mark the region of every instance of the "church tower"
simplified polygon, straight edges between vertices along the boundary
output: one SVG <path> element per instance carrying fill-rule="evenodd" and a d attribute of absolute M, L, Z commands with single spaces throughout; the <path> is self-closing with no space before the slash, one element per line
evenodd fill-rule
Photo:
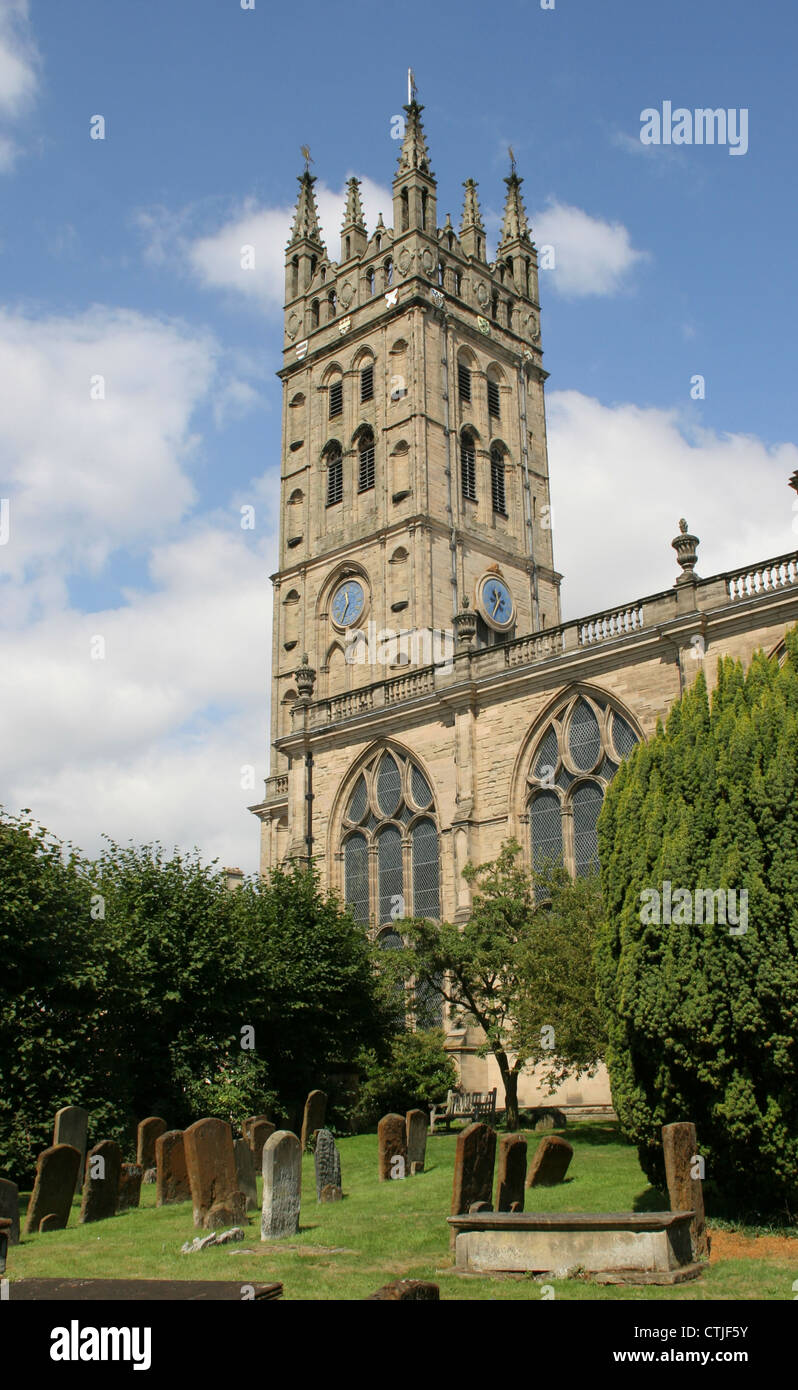
<path fill-rule="evenodd" d="M 280 549 L 274 591 L 271 715 L 272 761 L 266 801 L 255 810 L 265 822 L 264 866 L 303 851 L 296 815 L 288 816 L 288 772 L 297 760 L 282 742 L 297 729 L 298 671 L 305 653 L 314 672 L 313 701 L 351 695 L 417 666 L 422 649 L 431 661 L 451 650 L 458 613 L 475 626 L 474 649 L 499 645 L 560 623 L 559 579 L 553 567 L 537 263 L 513 156 L 499 249 L 490 264 L 475 181 L 467 179 L 459 235 L 448 214 L 439 226 L 437 195 L 419 104 L 411 85 L 393 188 L 393 227 L 366 228 L 357 178 L 349 179 L 337 263 L 323 244 L 308 156 L 286 253 Z M 297 779 L 297 796 L 308 796 Z"/>

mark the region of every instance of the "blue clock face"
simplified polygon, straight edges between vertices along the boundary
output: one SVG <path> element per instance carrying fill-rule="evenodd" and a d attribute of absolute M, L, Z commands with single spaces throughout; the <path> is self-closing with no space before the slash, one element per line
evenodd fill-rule
<path fill-rule="evenodd" d="M 500 628 L 509 626 L 513 618 L 513 599 L 507 584 L 501 579 L 489 576 L 481 583 L 480 594 L 480 603 L 485 619 L 493 626 Z"/>
<path fill-rule="evenodd" d="M 342 627 L 347 627 L 356 622 L 364 611 L 365 597 L 363 586 L 356 580 L 350 579 L 342 583 L 335 592 L 332 603 L 332 616 L 336 624 Z"/>

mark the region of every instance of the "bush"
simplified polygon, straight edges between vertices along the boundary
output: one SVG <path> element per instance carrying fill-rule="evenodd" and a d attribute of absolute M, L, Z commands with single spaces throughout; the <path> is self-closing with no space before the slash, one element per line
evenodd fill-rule
<path fill-rule="evenodd" d="M 350 1125 L 355 1133 L 374 1128 L 386 1113 L 405 1114 L 408 1109 L 418 1108 L 427 1110 L 430 1105 L 445 1098 L 447 1091 L 458 1083 L 456 1068 L 444 1045 L 444 1033 L 442 1029 L 400 1033 L 392 1040 L 388 1055 L 380 1058 L 375 1050 L 364 1051 L 360 1057 L 361 1083 L 359 1096 L 350 1116 Z"/>
<path fill-rule="evenodd" d="M 648 1179 L 661 1188 L 664 1179 L 660 1130 L 663 1123 L 688 1120 L 696 1124 L 699 1151 L 705 1160 L 709 1206 L 741 1213 L 796 1211 L 798 1197 L 798 635 L 787 635 L 788 660 L 782 665 L 757 653 L 747 674 L 729 658 L 721 661 L 711 707 L 703 675 L 671 710 L 666 726 L 632 754 L 611 785 L 598 823 L 607 922 L 598 933 L 597 964 L 600 1000 L 609 1020 L 608 1064 L 614 1102 L 623 1130 L 636 1144 Z M 702 903 L 701 914 L 715 921 L 693 921 L 698 890 L 738 890 L 734 913 L 725 924 Z M 671 922 L 664 910 L 666 883 L 671 887 Z M 739 892 L 748 891 L 746 924 Z"/>

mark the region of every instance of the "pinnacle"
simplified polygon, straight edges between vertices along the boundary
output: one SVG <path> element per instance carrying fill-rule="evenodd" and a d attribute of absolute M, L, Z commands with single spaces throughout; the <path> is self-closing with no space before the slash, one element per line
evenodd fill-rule
<path fill-rule="evenodd" d="M 529 228 L 522 196 L 520 191 L 523 180 L 516 174 L 514 159 L 511 174 L 504 180 L 507 186 L 507 196 L 505 206 L 500 245 L 513 240 L 529 240 Z"/>
<path fill-rule="evenodd" d="M 478 184 L 472 179 L 467 179 L 463 185 L 466 190 L 461 224 L 461 234 L 466 228 L 474 227 L 484 232 L 479 205 L 477 190 Z"/>
<path fill-rule="evenodd" d="M 418 170 L 432 177 L 425 137 L 420 116 L 423 107 L 414 99 L 403 108 L 407 115 L 404 137 L 399 157 L 397 175 L 410 170 Z"/>
<path fill-rule="evenodd" d="M 366 230 L 360 194 L 360 180 L 354 177 L 347 182 L 347 198 L 343 226 L 352 226 L 362 230 Z"/>
<path fill-rule="evenodd" d="M 323 241 L 320 227 L 314 189 L 315 177 L 306 169 L 298 178 L 300 187 L 289 244 L 292 245 L 304 239 L 310 240 L 323 247 Z"/>

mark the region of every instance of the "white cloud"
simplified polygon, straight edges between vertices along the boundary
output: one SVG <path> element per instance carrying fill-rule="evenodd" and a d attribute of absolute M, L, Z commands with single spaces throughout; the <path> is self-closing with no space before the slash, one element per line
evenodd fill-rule
<path fill-rule="evenodd" d="M 182 264 L 205 288 L 230 291 L 269 309 L 283 310 L 285 282 L 285 254 L 295 207 L 263 208 L 250 199 L 239 205 L 215 232 L 200 237 L 191 231 L 197 212 L 191 209 L 175 214 L 163 208 L 150 209 L 138 215 L 138 225 L 147 238 L 146 257 L 154 263 Z M 336 192 L 320 181 L 315 186 L 320 223 L 328 253 L 336 261 L 340 251 L 340 230 L 346 202 L 346 186 Z M 372 232 L 381 211 L 387 226 L 392 222 L 392 195 L 390 190 L 364 177 L 361 181 L 361 194 L 366 224 Z M 243 248 L 252 248 L 252 252 L 243 253 Z M 242 268 L 242 255 L 247 264 Z"/>
<path fill-rule="evenodd" d="M 678 412 L 624 404 L 609 406 L 574 391 L 552 393 L 547 402 L 555 565 L 564 575 L 563 610 L 565 617 L 579 617 L 668 588 L 680 571 L 670 543 L 683 516 L 701 540 L 697 569 L 702 578 L 793 551 L 796 546 L 788 478 L 798 464 L 798 448 L 793 442 L 770 445 L 752 435 L 722 435 L 696 426 Z"/>
<path fill-rule="evenodd" d="M 543 280 L 565 297 L 606 296 L 618 293 L 626 284 L 633 269 L 648 258 L 648 253 L 636 250 L 632 247 L 628 230 L 620 223 L 610 223 L 591 216 L 582 209 L 552 200 L 547 207 L 532 218 L 536 246 L 553 246 L 555 253 L 555 268 L 541 271 Z"/>
<path fill-rule="evenodd" d="M 0 0 L 0 119 L 7 122 L 19 122 L 32 105 L 38 86 L 39 57 L 30 27 L 28 0 Z M 0 172 L 8 172 L 12 169 L 20 148 L 7 132 L 0 132 Z"/>

